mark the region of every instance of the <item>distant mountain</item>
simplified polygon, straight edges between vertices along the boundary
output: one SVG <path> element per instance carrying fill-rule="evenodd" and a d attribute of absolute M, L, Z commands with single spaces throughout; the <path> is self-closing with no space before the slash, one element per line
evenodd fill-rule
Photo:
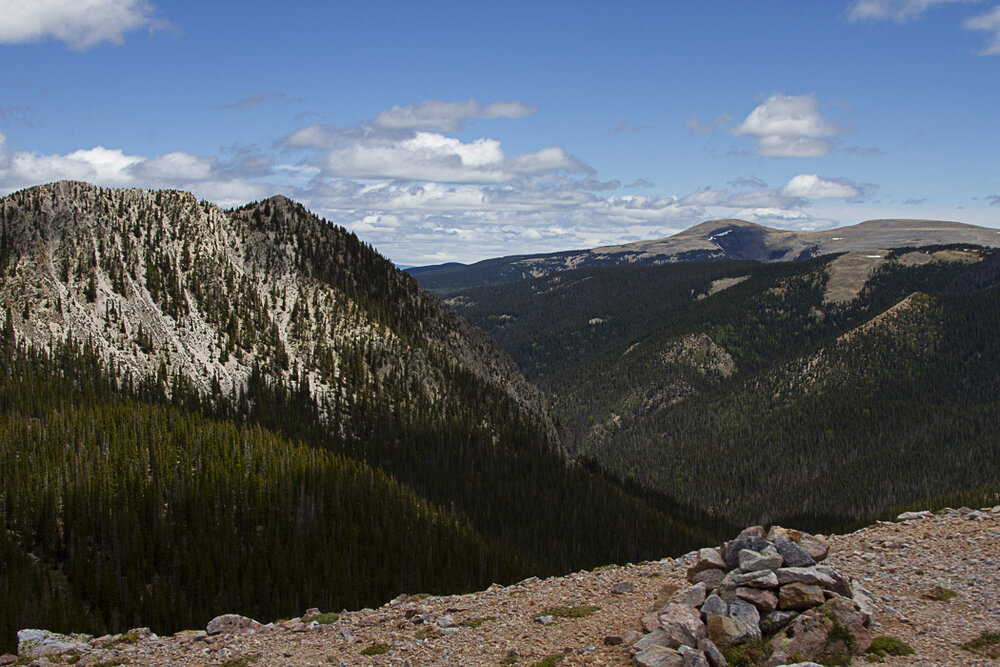
<path fill-rule="evenodd" d="M 180 191 L 107 190 L 75 181 L 22 190 L 0 199 L 0 519 L 0 555 L 12 571 L 0 581 L 0 643 L 10 641 L 9 629 L 34 625 L 102 629 L 146 625 L 165 631 L 202 624 L 217 613 L 238 607 L 272 618 L 308 607 L 362 606 L 402 592 L 471 588 L 513 578 L 663 555 L 711 538 L 667 513 L 671 505 L 639 499 L 566 459 L 543 399 L 494 341 L 365 244 L 281 196 L 227 212 Z"/>
<path fill-rule="evenodd" d="M 1000 268 L 1000 252 L 982 247 L 956 245 L 830 255 L 797 262 L 712 261 L 650 266 L 588 267 L 537 279 L 462 291 L 448 300 L 497 339 L 547 395 L 569 451 L 588 464 L 622 480 L 741 524 L 778 522 L 825 530 L 889 514 L 901 507 L 955 503 L 976 506 L 993 503 L 1000 484 L 1000 456 L 993 435 L 1000 426 Z"/>
<path fill-rule="evenodd" d="M 678 262 L 735 259 L 767 262 L 801 260 L 834 253 L 946 244 L 964 244 L 1000 247 L 1000 231 L 956 222 L 924 220 L 872 220 L 855 225 L 817 232 L 804 232 L 775 229 L 737 219 L 724 219 L 704 222 L 667 238 L 592 249 L 533 255 L 522 255 L 490 259 L 468 265 L 454 263 L 413 268 L 407 271 L 424 287 L 437 294 L 449 294 L 463 289 L 541 277 L 562 271 L 593 266 L 638 265 L 658 265 Z"/>

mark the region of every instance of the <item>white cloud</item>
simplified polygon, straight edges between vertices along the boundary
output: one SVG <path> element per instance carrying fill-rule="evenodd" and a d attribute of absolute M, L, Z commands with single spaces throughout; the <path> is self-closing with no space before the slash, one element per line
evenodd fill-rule
<path fill-rule="evenodd" d="M 963 24 L 964 28 L 972 30 L 983 30 L 992 32 L 991 40 L 988 45 L 978 52 L 982 55 L 1000 55 L 1000 5 L 997 5 L 989 12 L 966 19 Z"/>
<path fill-rule="evenodd" d="M 5 182 L 10 182 L 16 187 L 65 179 L 86 181 L 112 186 L 125 186 L 133 184 L 133 178 L 129 173 L 129 168 L 144 160 L 139 156 L 127 155 L 118 149 L 108 149 L 100 146 L 89 149 L 74 151 L 65 155 L 39 155 L 27 152 L 19 152 L 8 155 L 0 167 L 0 174 Z"/>
<path fill-rule="evenodd" d="M 777 94 L 770 97 L 751 111 L 744 121 L 734 130 L 734 134 L 751 136 L 758 142 L 754 152 L 766 157 L 822 157 L 832 149 L 832 143 L 828 138 L 837 135 L 837 127 L 820 114 L 815 96 L 811 94 L 796 96 Z"/>
<path fill-rule="evenodd" d="M 186 152 L 172 152 L 155 158 L 137 162 L 131 168 L 132 173 L 138 178 L 158 182 L 166 182 L 183 181 L 187 182 L 204 180 L 210 178 L 217 161 L 211 158 L 200 157 Z"/>
<path fill-rule="evenodd" d="M 104 42 L 122 44 L 126 33 L 145 27 L 152 29 L 163 26 L 165 22 L 155 16 L 155 7 L 146 0 L 0 0 L 0 43 L 19 43 L 36 41 L 47 38 L 53 38 L 64 42 L 75 49 L 83 50 Z"/>
<path fill-rule="evenodd" d="M 782 194 L 788 197 L 812 200 L 827 199 L 855 199 L 862 195 L 862 190 L 844 179 L 827 179 L 821 178 L 816 174 L 799 174 L 790 179 L 782 190 Z"/>
<path fill-rule="evenodd" d="M 976 2 L 979 0 L 853 0 L 849 5 L 847 11 L 847 19 L 852 22 L 867 22 L 883 20 L 889 20 L 900 23 L 918 18 L 927 11 L 938 5 L 972 2 Z"/>
<path fill-rule="evenodd" d="M 468 120 L 474 118 L 492 119 L 503 118 L 514 119 L 532 115 L 537 111 L 537 107 L 529 106 L 517 101 L 507 101 L 495 102 L 485 106 L 478 100 L 471 99 L 467 101 L 428 100 L 414 105 L 396 106 L 377 115 L 371 124 L 384 128 L 434 131 L 441 132 L 458 132 Z"/>

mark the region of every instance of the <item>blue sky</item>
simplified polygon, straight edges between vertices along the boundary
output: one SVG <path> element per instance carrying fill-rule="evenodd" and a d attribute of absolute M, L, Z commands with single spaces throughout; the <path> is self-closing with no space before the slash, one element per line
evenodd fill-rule
<path fill-rule="evenodd" d="M 813 2 L 325 2 L 148 2 L 144 0 L 0 0 L 0 194 L 67 177 L 111 186 L 185 189 L 226 207 L 282 193 L 349 229 L 400 264 L 424 264 L 604 245 L 666 236 L 709 218 L 734 217 L 785 228 L 820 229 L 880 217 L 937 218 L 1000 227 L 1000 0 L 856 0 Z"/>

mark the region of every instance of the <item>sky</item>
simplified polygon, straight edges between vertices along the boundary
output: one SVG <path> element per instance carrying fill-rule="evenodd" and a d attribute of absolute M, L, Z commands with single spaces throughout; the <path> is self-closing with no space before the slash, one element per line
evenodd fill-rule
<path fill-rule="evenodd" d="M 84 180 L 101 186 L 181 189 L 228 208 L 282 193 L 356 234 L 399 265 L 421 265 L 601 246 L 665 237 L 708 219 L 739 218 L 784 229 L 817 230 L 879 218 L 933 218 L 1000 227 L 1000 0 L 856 0 L 729 2 L 456 1 L 266 2 L 259 0 L 0 0 L 0 194 L 62 179 Z"/>

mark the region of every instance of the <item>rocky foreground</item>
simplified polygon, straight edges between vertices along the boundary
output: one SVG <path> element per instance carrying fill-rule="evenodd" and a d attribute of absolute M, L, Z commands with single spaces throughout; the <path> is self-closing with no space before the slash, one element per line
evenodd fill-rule
<path fill-rule="evenodd" d="M 967 509 L 904 514 L 895 522 L 882 522 L 847 535 L 810 537 L 793 531 L 749 529 L 724 547 L 651 563 L 609 567 L 541 580 L 533 578 L 508 587 L 495 585 L 479 593 L 447 596 L 402 595 L 379 608 L 329 614 L 310 609 L 301 617 L 264 624 L 232 614 L 214 619 L 207 628 L 160 638 L 142 629 L 108 637 L 58 636 L 42 631 L 22 631 L 18 656 L 0 656 L 0 665 L 225 665 L 232 667 L 251 665 L 516 665 L 547 667 L 554 665 L 718 665 L 727 646 L 730 664 L 794 664 L 809 646 L 805 636 L 819 636 L 815 659 L 825 664 L 950 665 L 995 664 L 1000 655 L 1000 506 L 982 510 Z"/>

